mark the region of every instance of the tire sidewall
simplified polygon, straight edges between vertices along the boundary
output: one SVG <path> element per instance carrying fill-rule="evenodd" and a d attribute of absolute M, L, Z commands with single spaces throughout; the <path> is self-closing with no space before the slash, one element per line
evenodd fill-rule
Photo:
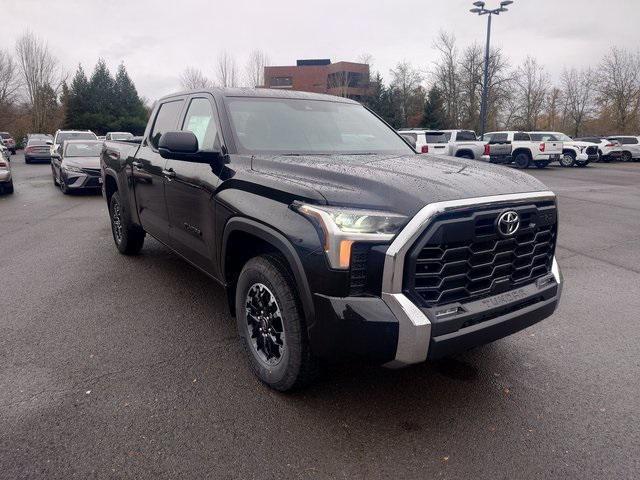
<path fill-rule="evenodd" d="M 125 220 L 123 216 L 123 210 L 122 205 L 120 201 L 119 195 L 116 191 L 111 197 L 109 203 L 109 215 L 112 234 L 113 239 L 116 246 L 120 252 L 124 253 L 126 242 L 126 235 Z M 121 239 L 119 242 L 116 237 L 114 224 L 113 219 L 113 209 L 116 202 L 118 205 L 120 210 L 121 232 Z"/>
<path fill-rule="evenodd" d="M 236 288 L 236 316 L 238 332 L 242 340 L 251 369 L 261 381 L 278 390 L 288 390 L 295 382 L 300 371 L 302 359 L 302 331 L 301 318 L 294 291 L 284 275 L 265 257 L 257 257 L 247 262 L 239 277 Z M 273 293 L 281 313 L 285 336 L 285 349 L 279 363 L 273 366 L 267 365 L 260 359 L 251 342 L 246 316 L 245 300 L 248 290 L 256 283 L 262 283 Z"/>
<path fill-rule="evenodd" d="M 575 164 L 575 157 L 573 154 L 569 153 L 563 153 L 560 162 L 561 166 L 566 168 L 571 167 Z"/>

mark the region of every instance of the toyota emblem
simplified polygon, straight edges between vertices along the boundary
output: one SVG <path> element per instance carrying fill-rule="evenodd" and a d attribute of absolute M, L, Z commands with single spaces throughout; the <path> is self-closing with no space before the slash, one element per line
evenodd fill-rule
<path fill-rule="evenodd" d="M 498 218 L 497 223 L 497 229 L 500 234 L 505 237 L 511 236 L 515 234 L 518 230 L 520 225 L 520 219 L 518 213 L 514 211 L 510 210 L 502 213 Z"/>

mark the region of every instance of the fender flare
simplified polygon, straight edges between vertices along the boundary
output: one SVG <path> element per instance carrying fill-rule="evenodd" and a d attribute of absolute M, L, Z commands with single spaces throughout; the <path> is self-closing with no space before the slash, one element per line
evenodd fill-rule
<path fill-rule="evenodd" d="M 228 220 L 224 229 L 220 254 L 220 260 L 221 272 L 225 284 L 229 289 L 229 279 L 226 278 L 226 261 L 227 243 L 231 234 L 239 231 L 253 235 L 270 244 L 283 255 L 293 275 L 306 319 L 308 325 L 313 323 L 315 318 L 315 312 L 313 298 L 302 263 L 295 249 L 286 237 L 274 229 L 266 225 L 251 219 L 243 217 L 235 217 Z"/>

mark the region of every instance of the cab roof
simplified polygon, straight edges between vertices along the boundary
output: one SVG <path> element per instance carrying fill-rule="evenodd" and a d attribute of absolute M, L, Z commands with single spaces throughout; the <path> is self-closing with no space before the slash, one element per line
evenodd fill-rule
<path fill-rule="evenodd" d="M 252 88 L 227 88 L 218 87 L 210 89 L 201 89 L 184 91 L 165 96 L 158 100 L 161 101 L 179 96 L 189 95 L 197 93 L 207 93 L 216 94 L 225 97 L 274 98 L 282 98 L 327 101 L 342 103 L 358 104 L 358 102 L 347 98 L 324 94 L 298 91 L 286 89 Z"/>

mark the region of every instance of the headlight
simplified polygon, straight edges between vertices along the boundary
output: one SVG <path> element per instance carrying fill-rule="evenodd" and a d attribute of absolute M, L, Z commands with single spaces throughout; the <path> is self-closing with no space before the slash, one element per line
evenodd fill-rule
<path fill-rule="evenodd" d="M 78 167 L 66 165 L 64 165 L 63 164 L 62 169 L 68 172 L 81 173 L 83 173 L 82 169 Z"/>
<path fill-rule="evenodd" d="M 405 224 L 407 220 L 406 216 L 390 212 L 355 209 L 343 207 L 318 206 L 299 203 L 293 203 L 292 208 L 309 219 L 318 226 L 322 233 L 323 246 L 332 268 L 341 269 L 347 269 L 350 263 L 351 247 L 354 242 L 386 242 L 391 240 Z"/>

